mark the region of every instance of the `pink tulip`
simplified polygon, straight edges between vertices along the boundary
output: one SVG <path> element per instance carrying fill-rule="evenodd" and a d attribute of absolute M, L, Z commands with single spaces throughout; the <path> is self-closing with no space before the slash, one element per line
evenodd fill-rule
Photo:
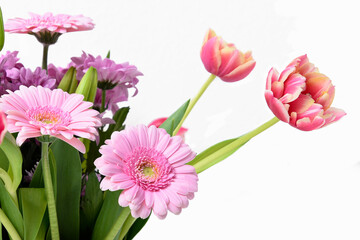
<path fill-rule="evenodd" d="M 7 129 L 7 124 L 6 117 L 5 113 L 4 113 L 0 111 L 0 144 L 1 144 L 6 133 Z"/>
<path fill-rule="evenodd" d="M 308 59 L 306 54 L 293 60 L 280 75 L 273 67 L 268 73 L 265 96 L 268 106 L 272 110 L 276 117 L 294 127 L 304 131 L 311 131 L 325 126 L 338 120 L 346 114 L 343 110 L 332 107 L 330 107 L 334 98 L 335 89 L 328 77 L 318 71 L 318 70 Z"/>
<path fill-rule="evenodd" d="M 152 121 L 148 126 L 149 128 L 152 125 L 157 126 L 155 127 L 159 127 L 163 122 L 166 122 L 164 121 L 168 119 L 165 117 L 162 118 L 159 118 Z M 185 135 L 185 134 L 188 130 L 187 128 L 181 127 L 177 134 L 176 135 L 181 137 L 184 141 Z"/>
<path fill-rule="evenodd" d="M 201 51 L 201 59 L 207 71 L 217 76 L 221 79 L 226 82 L 233 82 L 238 81 L 244 78 L 252 71 L 255 66 L 256 62 L 253 60 L 251 52 L 249 51 L 244 54 L 235 47 L 234 44 L 226 43 L 221 37 L 217 36 L 213 30 L 210 28 L 205 36 Z"/>

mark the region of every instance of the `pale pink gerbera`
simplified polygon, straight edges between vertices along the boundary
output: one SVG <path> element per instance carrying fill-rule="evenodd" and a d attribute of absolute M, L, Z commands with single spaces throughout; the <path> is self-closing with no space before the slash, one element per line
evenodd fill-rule
<path fill-rule="evenodd" d="M 193 198 L 196 191 L 198 178 L 194 167 L 186 164 L 194 158 L 196 154 L 185 144 L 179 136 L 172 137 L 163 129 L 150 126 L 141 125 L 119 132 L 114 132 L 111 137 L 100 149 L 102 156 L 94 162 L 100 173 L 106 177 L 101 181 L 100 189 L 114 191 L 124 189 L 120 195 L 119 200 L 119 205 L 123 207 L 129 206 L 133 217 L 147 218 L 152 210 L 156 216 L 162 219 L 166 217 L 168 210 L 176 214 L 180 213 L 182 209 L 188 206 L 188 200 Z"/>
<path fill-rule="evenodd" d="M 54 15 L 51 13 L 46 13 L 42 15 L 30 13 L 31 18 L 27 19 L 20 18 L 10 19 L 6 22 L 4 27 L 6 32 L 15 33 L 25 33 L 35 35 L 38 40 L 43 43 L 48 44 L 54 44 L 58 38 L 61 34 L 69 32 L 90 30 L 94 28 L 94 25 L 91 19 L 82 15 L 77 15 L 73 16 L 65 14 Z"/>
<path fill-rule="evenodd" d="M 74 147 L 81 152 L 85 153 L 85 145 L 78 139 L 74 135 L 94 141 L 97 134 L 95 127 L 100 125 L 100 120 L 96 117 L 99 113 L 95 110 L 91 109 L 92 103 L 83 101 L 83 96 L 79 94 L 69 94 L 59 89 L 52 90 L 40 86 L 36 87 L 32 86 L 28 88 L 24 86 L 20 86 L 20 90 L 13 92 L 8 90 L 9 94 L 3 95 L 0 99 L 0 108 L 7 114 L 8 132 L 19 132 L 16 141 L 20 146 L 26 139 L 46 135 L 61 139 Z"/>

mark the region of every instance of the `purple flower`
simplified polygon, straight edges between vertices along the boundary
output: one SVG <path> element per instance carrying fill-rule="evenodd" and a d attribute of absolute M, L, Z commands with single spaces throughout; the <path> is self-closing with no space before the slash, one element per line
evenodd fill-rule
<path fill-rule="evenodd" d="M 94 106 L 100 108 L 101 104 L 101 89 L 107 90 L 106 93 L 106 101 L 105 106 L 110 109 L 115 113 L 118 108 L 117 103 L 128 100 L 128 88 L 134 88 L 135 90 L 134 97 L 138 91 L 136 85 L 139 81 L 137 77 L 143 75 L 134 65 L 131 65 L 127 62 L 120 64 L 115 63 L 114 61 L 107 58 L 102 59 L 100 55 L 95 58 L 95 57 L 89 54 L 84 53 L 79 57 L 75 57 L 71 58 L 72 62 L 70 63 L 68 67 L 72 66 L 76 68 L 77 72 L 77 79 L 80 80 L 91 66 L 97 69 L 98 77 L 98 86 L 99 88 L 95 100 Z"/>
<path fill-rule="evenodd" d="M 55 65 L 51 64 L 49 64 L 47 69 L 48 71 L 48 76 L 52 78 L 56 79 L 56 87 L 57 87 L 65 74 L 67 72 L 68 68 L 66 68 L 56 67 Z"/>
<path fill-rule="evenodd" d="M 17 58 L 18 51 L 14 51 L 14 52 L 7 51 L 6 54 L 2 55 L 0 58 L 0 96 L 4 94 L 5 94 L 7 89 L 14 91 L 18 89 L 18 85 L 17 83 L 19 78 L 20 72 L 20 70 L 23 66 L 23 64 L 19 63 L 19 58 Z"/>
<path fill-rule="evenodd" d="M 42 86 L 46 88 L 54 89 L 56 85 L 56 79 L 50 77 L 46 74 L 46 70 L 42 69 L 39 67 L 36 68 L 34 72 L 33 72 L 29 69 L 23 68 L 20 69 L 19 81 L 18 84 L 19 84 L 18 89 L 20 85 L 24 85 L 28 87 L 33 86 Z"/>

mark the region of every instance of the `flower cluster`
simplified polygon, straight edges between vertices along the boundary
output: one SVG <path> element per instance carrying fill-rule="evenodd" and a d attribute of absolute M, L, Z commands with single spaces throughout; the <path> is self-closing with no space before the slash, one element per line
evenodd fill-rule
<path fill-rule="evenodd" d="M 90 67 L 94 67 L 97 71 L 98 75 L 98 89 L 93 106 L 99 110 L 102 102 L 102 90 L 106 90 L 106 95 L 105 106 L 114 113 L 119 109 L 118 104 L 120 102 L 127 101 L 129 96 L 128 88 L 135 88 L 134 97 L 138 92 L 136 85 L 139 82 L 138 77 L 144 75 L 137 70 L 136 66 L 131 65 L 127 62 L 119 64 L 115 63 L 114 61 L 107 58 L 103 58 L 100 56 L 94 57 L 93 55 L 83 52 L 80 57 L 72 57 L 70 62 L 66 68 L 55 67 L 52 63 L 48 67 L 49 75 L 56 78 L 58 83 L 70 67 L 74 67 L 77 71 L 76 77 L 79 82 Z"/>
<path fill-rule="evenodd" d="M 56 84 L 56 79 L 51 77 L 47 75 L 46 71 L 38 67 L 33 71 L 30 69 L 24 67 L 23 64 L 18 62 L 20 60 L 17 57 L 18 51 L 11 52 L 7 51 L 6 53 L 0 57 L 0 96 L 6 93 L 6 90 L 14 91 L 19 89 L 20 86 L 23 85 L 28 87 L 33 86 L 42 86 L 48 88 L 53 89 L 58 86 Z"/>
<path fill-rule="evenodd" d="M 298 129 L 308 131 L 321 128 L 340 119 L 346 114 L 343 110 L 331 107 L 336 90 L 329 78 L 323 74 L 303 55 L 292 61 L 280 75 L 273 67 L 269 72 L 266 83 L 265 98 L 275 117 L 249 133 L 217 143 L 198 155 L 185 143 L 184 135 L 188 130 L 181 126 L 196 103 L 216 76 L 226 82 L 235 82 L 243 79 L 250 74 L 256 64 L 250 51 L 243 53 L 232 44 L 226 42 L 211 29 L 206 33 L 201 49 L 200 56 L 205 68 L 211 75 L 195 97 L 187 101 L 168 118 L 158 118 L 147 126 L 141 125 L 125 128 L 124 122 L 129 110 L 128 106 L 119 110 L 118 103 L 128 100 L 129 88 L 134 88 L 134 97 L 137 93 L 138 77 L 143 75 L 135 66 L 127 62 L 119 64 L 109 58 L 95 57 L 84 52 L 80 57 L 73 57 L 65 69 L 47 63 L 48 46 L 56 42 L 60 35 L 67 32 L 89 30 L 95 27 L 91 19 L 81 15 L 73 16 L 63 14 L 57 15 L 49 13 L 44 15 L 31 14 L 31 19 L 16 18 L 8 21 L 5 27 L 6 31 L 14 33 L 26 33 L 34 35 L 44 45 L 43 65 L 32 71 L 19 63 L 18 52 L 8 52 L 0 57 L 0 151 L 3 165 L 8 163 L 9 167 L 0 170 L 0 182 L 3 186 L 2 194 L 10 204 L 1 204 L 1 221 L 12 239 L 23 239 L 25 234 L 12 225 L 13 218 L 3 218 L 9 212 L 14 213 L 21 221 L 26 208 L 32 208 L 32 201 L 26 202 L 26 194 L 35 194 L 44 215 L 46 209 L 49 216 L 47 220 L 43 215 L 37 214 L 33 221 L 23 221 L 25 229 L 35 230 L 45 221 L 49 222 L 49 228 L 40 231 L 51 233 L 52 239 L 74 239 L 72 228 L 69 236 L 62 236 L 59 231 L 65 219 L 56 215 L 59 209 L 66 211 L 68 206 L 55 201 L 55 193 L 62 195 L 61 199 L 72 202 L 75 207 L 75 218 L 82 217 L 81 223 L 87 223 L 76 230 L 81 239 L 123 239 L 137 218 L 147 219 L 152 211 L 159 219 L 164 219 L 169 211 L 177 215 L 185 208 L 198 190 L 198 174 L 229 156 L 258 134 L 281 120 Z M 32 155 L 22 152 L 19 148 L 28 138 L 36 138 L 41 142 L 41 157 L 33 161 L 41 164 L 42 172 L 36 175 L 35 169 L 22 171 L 22 159 Z M 36 185 L 29 193 L 20 184 L 23 178 Z M 19 186 L 23 190 L 22 207 L 18 207 Z M 70 169 L 66 176 L 52 175 L 66 169 Z M 112 111 L 112 119 L 104 117 L 107 109 Z M 7 131 L 17 133 L 16 142 L 11 134 L 5 135 Z M 93 229 L 94 235 L 88 237 L 87 229 Z M 108 224 L 111 218 L 111 229 L 102 230 Z M 103 191 L 123 191 L 116 193 L 102 193 L 99 188 Z M 36 196 L 41 191 L 47 198 Z M 33 144 L 34 149 L 40 146 Z M 32 177 L 38 179 L 33 182 Z M 23 172 L 29 175 L 24 177 Z"/>

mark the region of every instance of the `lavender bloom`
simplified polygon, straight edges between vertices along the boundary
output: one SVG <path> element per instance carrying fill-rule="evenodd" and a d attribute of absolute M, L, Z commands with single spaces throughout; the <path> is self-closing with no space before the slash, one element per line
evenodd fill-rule
<path fill-rule="evenodd" d="M 24 85 L 28 87 L 33 86 L 42 86 L 47 88 L 54 89 L 56 86 L 56 79 L 50 77 L 46 74 L 46 70 L 42 69 L 38 66 L 33 73 L 30 69 L 22 68 L 20 70 L 20 74 L 19 78 L 18 87 L 18 89 L 20 85 Z"/>
<path fill-rule="evenodd" d="M 17 83 L 19 78 L 20 72 L 20 70 L 23 66 L 23 64 L 19 63 L 19 58 L 17 58 L 18 51 L 14 51 L 14 52 L 7 51 L 6 54 L 2 55 L 0 58 L 0 96 L 4 94 L 6 94 L 6 90 L 8 89 L 14 91 L 18 89 L 18 85 L 13 83 Z"/>
<path fill-rule="evenodd" d="M 113 112 L 116 112 L 118 109 L 117 103 L 128 100 L 128 88 L 135 88 L 134 97 L 138 91 L 136 85 L 139 81 L 137 77 L 143 75 L 134 65 L 131 65 L 127 62 L 121 64 L 117 64 L 112 60 L 106 58 L 102 59 L 100 55 L 95 58 L 95 57 L 89 54 L 84 53 L 79 57 L 75 57 L 71 58 L 72 62 L 70 63 L 68 67 L 72 66 L 76 68 L 77 72 L 77 79 L 80 80 L 91 66 L 97 69 L 98 77 L 98 86 L 99 88 L 96 95 L 95 100 L 94 106 L 100 108 L 101 104 L 101 89 L 107 90 L 106 93 L 106 101 L 105 106 Z"/>
<path fill-rule="evenodd" d="M 56 83 L 55 86 L 57 87 L 65 74 L 67 72 L 68 68 L 66 68 L 56 67 L 55 65 L 51 64 L 49 64 L 47 69 L 48 71 L 48 76 L 52 78 L 56 79 Z"/>

